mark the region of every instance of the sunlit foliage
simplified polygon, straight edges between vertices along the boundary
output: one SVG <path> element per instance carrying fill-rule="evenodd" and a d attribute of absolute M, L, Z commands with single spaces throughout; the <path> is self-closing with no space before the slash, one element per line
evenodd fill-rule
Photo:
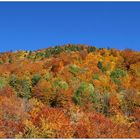
<path fill-rule="evenodd" d="M 122 50 L 122 51 L 114 49 L 97 48 L 93 46 L 68 44 L 61 46 L 57 46 L 35 51 L 27 51 L 19 50 L 21 51 L 0 53 L 0 138 L 140 138 L 140 53 L 129 49 Z"/>

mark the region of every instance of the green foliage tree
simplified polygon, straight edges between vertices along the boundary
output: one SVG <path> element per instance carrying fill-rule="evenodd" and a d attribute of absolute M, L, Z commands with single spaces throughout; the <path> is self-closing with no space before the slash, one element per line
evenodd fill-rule
<path fill-rule="evenodd" d="M 9 63 L 13 63 L 13 59 L 10 55 L 9 58 Z"/>
<path fill-rule="evenodd" d="M 76 75 L 80 70 L 81 69 L 77 66 L 75 65 L 71 65 L 69 66 L 69 70 L 73 75 L 77 76 Z"/>
<path fill-rule="evenodd" d="M 63 48 L 62 48 L 59 46 L 55 46 L 53 50 L 52 48 L 52 54 L 57 55 L 55 54 L 60 54 L 63 50 L 64 52 Z"/>
<path fill-rule="evenodd" d="M 31 98 L 31 85 L 29 81 L 25 79 L 21 80 L 18 81 L 18 85 L 17 96 L 18 96 L 22 98 L 28 99 Z"/>
<path fill-rule="evenodd" d="M 50 73 L 47 73 L 44 77 L 47 81 L 49 80 L 54 76 Z"/>
<path fill-rule="evenodd" d="M 120 81 L 122 77 L 126 76 L 126 71 L 125 71 L 121 69 L 117 69 L 113 71 L 112 71 L 110 75 L 111 79 L 117 84 L 120 84 L 121 81 Z"/>
<path fill-rule="evenodd" d="M 35 56 L 35 58 L 41 60 L 41 59 L 45 58 L 45 53 L 43 52 L 37 52 Z"/>
<path fill-rule="evenodd" d="M 100 70 L 104 73 L 106 70 L 105 66 L 104 68 L 102 62 L 100 60 L 97 65 Z"/>
<path fill-rule="evenodd" d="M 0 77 L 0 90 L 4 88 L 6 84 L 6 79 L 4 77 Z"/>
<path fill-rule="evenodd" d="M 45 53 L 45 57 L 49 58 L 52 54 L 51 51 L 51 49 L 46 49 Z"/>
<path fill-rule="evenodd" d="M 18 79 L 16 75 L 14 75 L 14 74 L 10 76 L 9 81 L 9 85 L 15 88 L 16 88 Z"/>
<path fill-rule="evenodd" d="M 28 53 L 27 58 L 30 59 L 34 59 L 34 57 L 32 52 L 31 49 Z"/>
<path fill-rule="evenodd" d="M 109 113 L 109 108 L 110 106 L 109 101 L 110 97 L 108 93 L 106 93 L 103 95 L 102 106 L 102 113 L 106 115 L 110 114 Z"/>
<path fill-rule="evenodd" d="M 84 103 L 84 99 L 86 99 L 86 98 L 90 100 L 92 100 L 94 93 L 94 88 L 92 84 L 87 84 L 89 83 L 82 82 L 74 94 L 73 98 L 73 102 L 74 100 L 75 104 L 82 105 L 86 104 Z"/>
<path fill-rule="evenodd" d="M 67 90 L 68 88 L 68 84 L 64 81 L 60 79 L 58 79 L 54 81 L 53 86 L 58 89 L 60 89 Z"/>
<path fill-rule="evenodd" d="M 29 80 L 25 79 L 19 79 L 16 75 L 12 75 L 9 80 L 9 85 L 13 87 L 15 89 L 16 93 L 17 96 L 23 98 L 27 99 L 31 98 L 31 82 L 30 84 Z"/>
<path fill-rule="evenodd" d="M 32 86 L 34 86 L 38 83 L 41 78 L 41 75 L 40 74 L 37 74 L 33 75 L 33 76 L 31 80 L 32 80 Z"/>
<path fill-rule="evenodd" d="M 87 49 L 88 53 L 93 52 L 97 51 L 96 50 L 96 47 L 92 46 L 94 47 L 88 47 Z"/>
<path fill-rule="evenodd" d="M 97 73 L 93 75 L 92 78 L 94 80 L 99 80 L 100 78 L 99 77 L 99 73 L 98 75 Z"/>

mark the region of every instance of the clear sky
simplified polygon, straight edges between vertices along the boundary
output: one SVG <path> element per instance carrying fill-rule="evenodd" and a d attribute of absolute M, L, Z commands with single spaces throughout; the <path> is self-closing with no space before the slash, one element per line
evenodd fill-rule
<path fill-rule="evenodd" d="M 81 44 L 94 45 L 98 47 L 111 47 L 119 49 L 130 48 L 140 51 L 140 2 L 129 3 L 127 2 L 10 2 L 0 2 L 0 51 L 17 50 L 22 50 L 20 49 L 29 50 L 34 50 L 43 48 L 47 48 L 49 46 L 61 45 L 69 43 L 77 44 Z"/>

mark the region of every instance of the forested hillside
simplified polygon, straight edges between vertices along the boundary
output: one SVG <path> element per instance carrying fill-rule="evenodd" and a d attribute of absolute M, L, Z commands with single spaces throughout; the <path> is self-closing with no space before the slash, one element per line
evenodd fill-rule
<path fill-rule="evenodd" d="M 122 50 L 99 48 L 92 46 L 67 44 L 63 46 L 57 46 L 35 51 L 27 51 L 19 50 L 21 51 L 0 53 L 0 138 L 140 138 L 140 52 L 133 51 L 129 49 Z"/>

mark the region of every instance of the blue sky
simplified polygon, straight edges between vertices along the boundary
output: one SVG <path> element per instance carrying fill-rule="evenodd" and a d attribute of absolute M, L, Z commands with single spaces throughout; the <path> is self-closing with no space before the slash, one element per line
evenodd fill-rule
<path fill-rule="evenodd" d="M 140 50 L 140 2 L 78 2 L 0 2 L 0 52 L 11 50 L 22 50 L 20 49 L 29 50 L 35 50 L 43 48 L 47 48 L 49 46 L 61 45 L 69 43 L 77 44 L 81 44 L 94 45 L 98 47 L 111 47 L 119 49 L 130 48 L 136 50 Z"/>

